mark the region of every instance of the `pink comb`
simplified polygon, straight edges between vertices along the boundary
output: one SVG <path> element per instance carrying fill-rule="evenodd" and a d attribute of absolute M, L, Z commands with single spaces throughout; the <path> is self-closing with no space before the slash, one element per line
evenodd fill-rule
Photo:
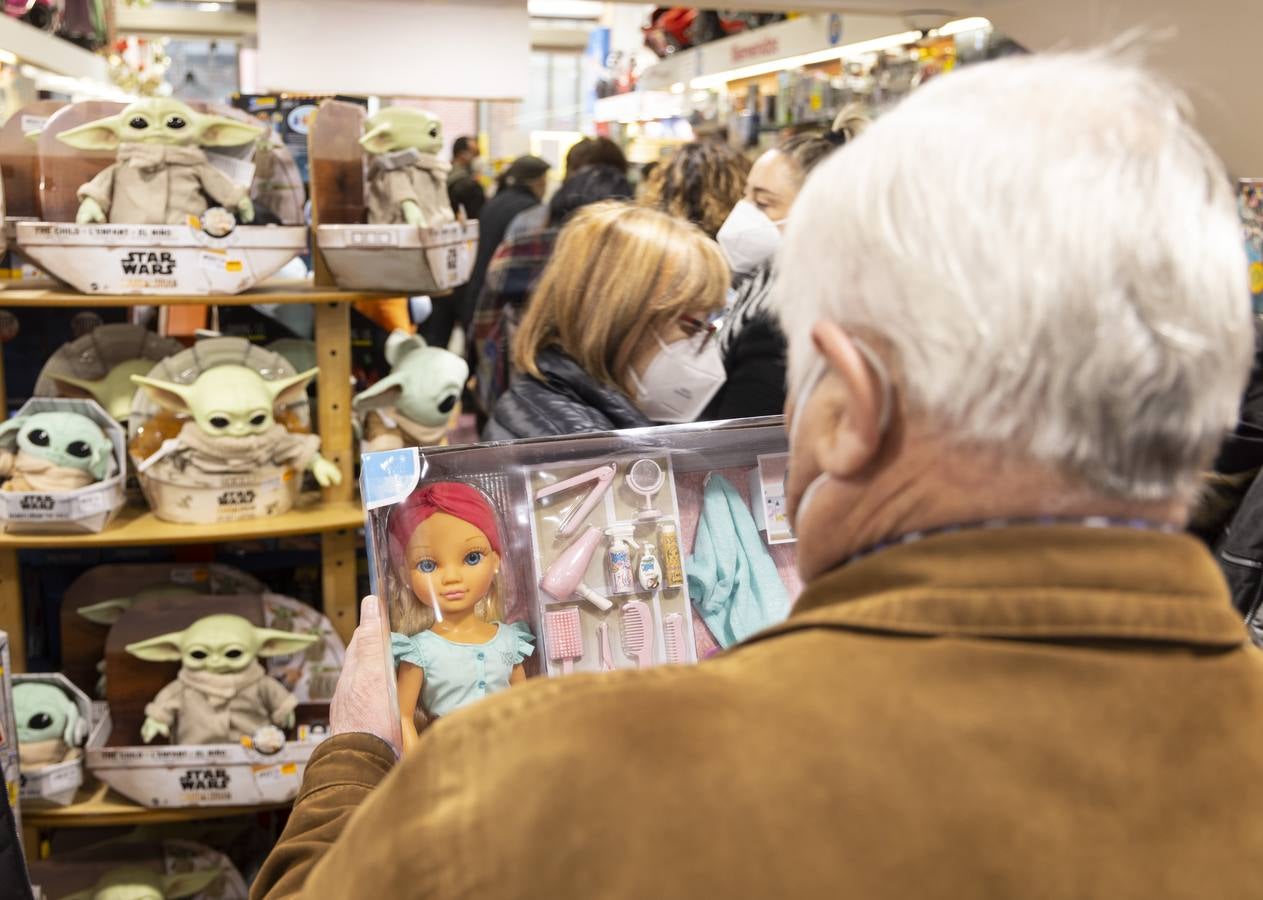
<path fill-rule="evenodd" d="M 673 613 L 665 617 L 663 624 L 664 630 L 664 652 L 667 664 L 684 664 L 686 660 L 685 649 L 685 641 L 683 617 L 678 613 Z"/>
<path fill-rule="evenodd" d="M 552 661 L 561 663 L 563 675 L 573 673 L 573 662 L 583 658 L 583 645 L 579 609 L 573 606 L 562 609 L 551 610 L 546 613 L 545 624 L 549 654 Z"/>
<path fill-rule="evenodd" d="M 647 668 L 652 664 L 654 639 L 652 615 L 648 604 L 639 600 L 630 600 L 622 606 L 622 642 L 624 654 L 635 659 L 639 668 Z"/>

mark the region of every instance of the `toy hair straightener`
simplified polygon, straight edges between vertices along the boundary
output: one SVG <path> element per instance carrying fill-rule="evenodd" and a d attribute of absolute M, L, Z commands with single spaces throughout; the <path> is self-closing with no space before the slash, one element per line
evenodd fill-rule
<path fill-rule="evenodd" d="M 535 501 L 542 501 L 557 494 L 589 482 L 593 482 L 586 496 L 560 523 L 557 533 L 557 539 L 566 539 L 573 535 L 579 526 L 600 501 L 612 485 L 617 468 L 616 464 L 611 462 L 588 471 L 540 489 L 535 494 Z"/>

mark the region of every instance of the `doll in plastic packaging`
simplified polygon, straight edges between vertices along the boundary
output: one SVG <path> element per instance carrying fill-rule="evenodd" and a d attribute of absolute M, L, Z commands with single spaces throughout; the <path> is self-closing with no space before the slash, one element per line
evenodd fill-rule
<path fill-rule="evenodd" d="M 489 694 L 503 690 L 525 679 L 523 662 L 534 650 L 534 637 L 525 623 L 501 623 L 497 579 L 502 559 L 502 545 L 494 509 L 478 489 L 462 483 L 442 482 L 421 487 L 391 511 L 388 527 L 391 559 L 404 583 L 391 602 L 391 643 L 396 669 L 405 751 L 415 745 L 418 735 L 414 716 L 419 700 L 427 717 L 443 717 Z"/>
<path fill-rule="evenodd" d="M 369 165 L 367 199 L 369 224 L 406 224 L 429 228 L 455 221 L 446 186 L 450 165 L 438 159 L 443 140 L 441 122 L 432 114 L 421 110 L 399 107 L 385 107 L 367 120 L 360 144 L 372 157 Z"/>

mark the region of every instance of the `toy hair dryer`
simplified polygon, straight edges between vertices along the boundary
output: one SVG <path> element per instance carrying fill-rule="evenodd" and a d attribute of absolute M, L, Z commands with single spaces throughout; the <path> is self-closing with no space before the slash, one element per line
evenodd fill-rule
<path fill-rule="evenodd" d="M 553 495 L 592 481 L 585 498 L 562 520 L 557 532 L 557 538 L 562 539 L 570 537 L 609 489 L 613 481 L 617 468 L 614 463 L 607 463 L 589 471 L 545 487 L 537 491 L 535 495 L 536 501 L 542 501 Z"/>
<path fill-rule="evenodd" d="M 612 602 L 583 583 L 583 577 L 595 552 L 603 540 L 603 531 L 591 525 L 584 534 L 567 548 L 547 569 L 541 582 L 543 590 L 559 601 L 566 601 L 576 594 L 602 611 L 612 609 Z"/>

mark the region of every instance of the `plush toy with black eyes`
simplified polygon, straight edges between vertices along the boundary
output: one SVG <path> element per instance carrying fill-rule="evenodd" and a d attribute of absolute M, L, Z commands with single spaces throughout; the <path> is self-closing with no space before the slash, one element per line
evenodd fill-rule
<path fill-rule="evenodd" d="M 77 223 L 185 224 L 189 216 L 202 216 L 212 204 L 236 211 L 242 222 L 248 223 L 255 218 L 248 185 L 238 185 L 210 163 L 202 146 L 234 146 L 252 142 L 265 131 L 260 126 L 217 115 L 201 114 L 173 98 L 150 98 L 133 103 L 114 116 L 96 120 L 58 134 L 58 140 L 82 150 L 117 150 L 117 161 L 77 190 L 80 204 L 76 219 Z"/>
<path fill-rule="evenodd" d="M 147 743 L 162 735 L 179 744 L 233 743 L 269 725 L 290 729 L 294 724 L 297 699 L 275 679 L 267 675 L 257 658 L 295 654 L 318 639 L 315 635 L 290 633 L 256 626 L 241 616 L 220 614 L 200 618 L 183 631 L 165 634 L 125 646 L 128 653 L 147 661 L 182 661 L 178 679 L 165 686 L 145 708 L 145 717 L 140 738 Z"/>
<path fill-rule="evenodd" d="M 37 681 L 25 681 L 13 685 L 13 696 L 21 768 L 26 772 L 77 757 L 79 748 L 87 737 L 88 723 L 81 717 L 78 705 L 58 685 Z"/>
<path fill-rule="evenodd" d="M 37 413 L 8 420 L 0 425 L 0 476 L 7 477 L 2 490 L 22 492 L 54 492 L 74 490 L 101 481 L 116 471 L 112 442 L 99 425 L 90 418 L 79 413 L 50 411 Z"/>
<path fill-rule="evenodd" d="M 308 467 L 321 487 L 341 483 L 342 475 L 339 467 L 319 454 L 319 435 L 293 433 L 273 419 L 275 406 L 286 407 L 306 397 L 306 386 L 318 372 L 318 368 L 286 378 L 267 380 L 252 368 L 231 363 L 205 369 L 192 384 L 181 384 L 133 374 L 132 381 L 144 388 L 159 405 L 179 414 L 189 415 L 192 420 L 183 425 L 173 445 L 153 465 L 169 467 L 178 473 L 196 472 L 211 476 L 256 474 L 261 467 L 270 465 L 288 467 L 300 471 Z"/>

